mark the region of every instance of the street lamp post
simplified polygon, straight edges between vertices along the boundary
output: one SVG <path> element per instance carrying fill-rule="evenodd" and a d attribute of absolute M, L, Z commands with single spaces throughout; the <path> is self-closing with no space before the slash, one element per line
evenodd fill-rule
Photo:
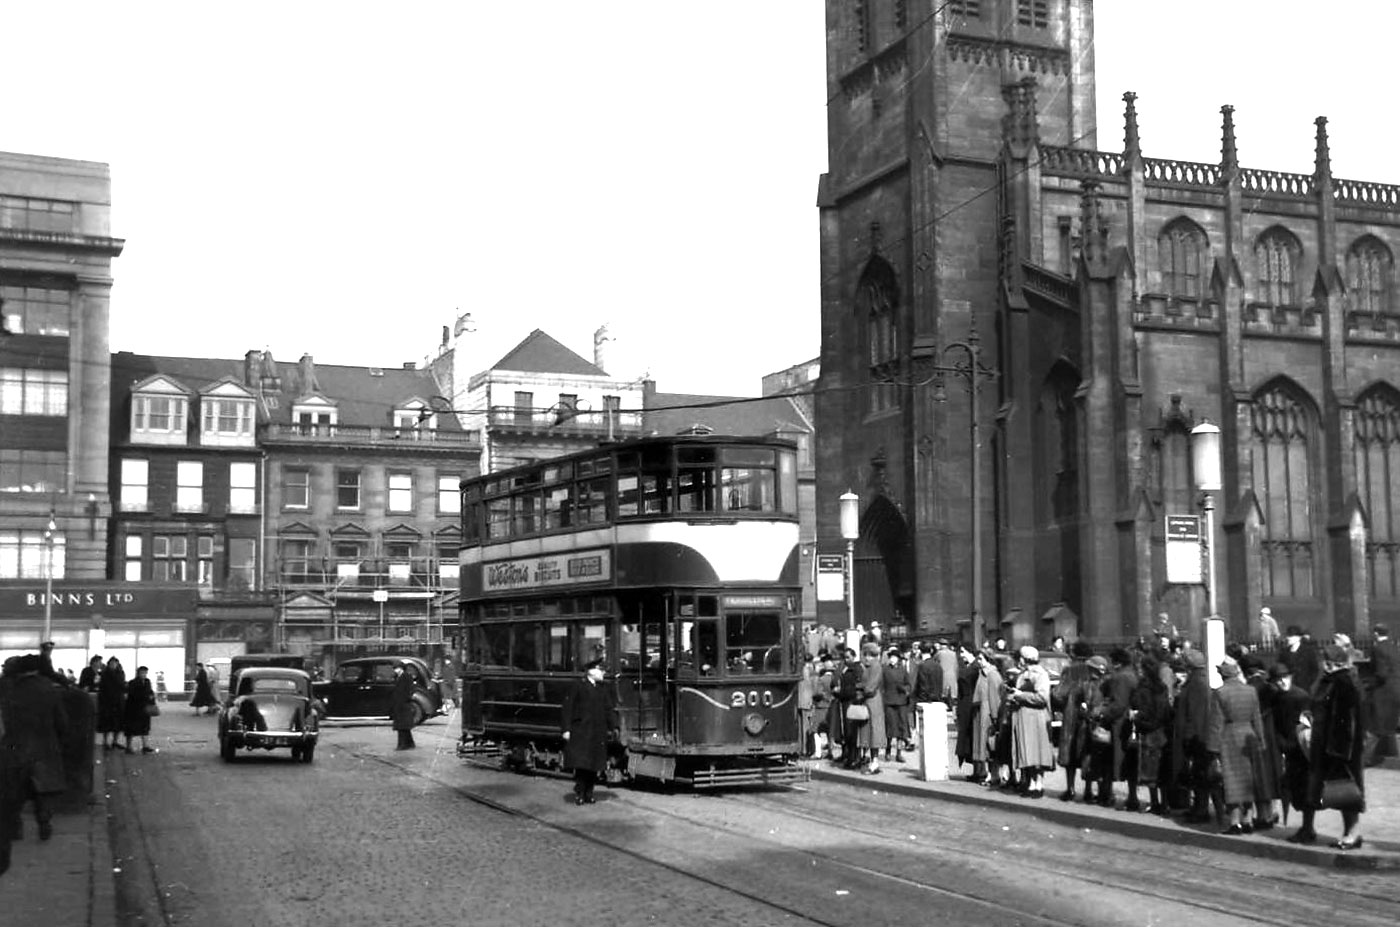
<path fill-rule="evenodd" d="M 53 514 L 51 513 L 45 533 L 46 562 L 45 567 L 45 579 L 46 583 L 43 633 L 41 639 L 41 644 L 52 639 L 52 610 L 53 556 L 55 536 L 57 527 Z"/>
<path fill-rule="evenodd" d="M 970 472 L 969 482 L 971 515 L 972 555 L 972 588 L 970 621 L 974 648 L 980 648 L 986 638 L 982 615 L 983 571 L 982 516 L 980 494 L 981 451 L 980 442 L 980 389 L 982 380 L 994 378 L 1000 374 L 981 363 L 980 337 L 974 319 L 966 340 L 950 342 L 941 348 L 930 339 L 915 339 L 912 355 L 917 370 L 930 370 L 934 402 L 947 401 L 944 379 L 947 374 L 963 377 L 971 398 L 969 414 Z M 943 361 L 951 352 L 963 355 L 962 359 L 950 364 Z"/>
<path fill-rule="evenodd" d="M 856 626 L 855 607 L 854 543 L 859 536 L 859 496 L 849 490 L 839 497 L 839 515 L 841 535 L 846 542 L 846 563 L 848 579 L 847 595 L 848 603 L 848 630 Z"/>
<path fill-rule="evenodd" d="M 1205 518 L 1203 536 L 1207 565 L 1208 612 L 1204 628 L 1205 636 L 1204 647 L 1213 687 L 1220 684 L 1217 668 L 1224 656 L 1224 622 L 1219 613 L 1214 530 L 1215 503 L 1213 494 L 1223 489 L 1220 449 L 1220 428 L 1206 420 L 1192 429 L 1190 434 L 1193 472 L 1197 489 L 1201 494 L 1201 503 Z"/>

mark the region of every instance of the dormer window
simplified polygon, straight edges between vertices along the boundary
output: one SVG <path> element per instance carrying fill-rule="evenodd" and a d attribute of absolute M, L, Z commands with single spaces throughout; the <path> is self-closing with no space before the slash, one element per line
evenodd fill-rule
<path fill-rule="evenodd" d="M 329 437 L 335 435 L 335 427 L 338 422 L 337 410 L 330 400 L 319 394 L 311 394 L 300 399 L 293 406 L 292 419 L 295 428 L 299 435 Z"/>
<path fill-rule="evenodd" d="M 414 399 L 395 409 L 393 415 L 394 428 L 401 432 L 435 432 L 438 426 L 437 413 L 428 404 L 418 399 Z"/>
<path fill-rule="evenodd" d="M 132 387 L 131 442 L 139 444 L 183 445 L 187 443 L 189 400 L 188 389 L 163 376 L 155 376 Z"/>
<path fill-rule="evenodd" d="M 210 446 L 251 446 L 255 443 L 256 415 L 256 405 L 252 395 L 242 384 L 227 378 L 201 392 L 201 443 Z"/>

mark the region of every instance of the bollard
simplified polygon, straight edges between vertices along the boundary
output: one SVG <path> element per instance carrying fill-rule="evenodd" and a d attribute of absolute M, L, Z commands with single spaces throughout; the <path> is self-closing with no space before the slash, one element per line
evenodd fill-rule
<path fill-rule="evenodd" d="M 948 721 L 948 708 L 944 702 L 920 702 L 918 708 L 920 734 L 918 747 L 919 753 L 919 772 L 921 781 L 945 781 L 949 778 Z"/>

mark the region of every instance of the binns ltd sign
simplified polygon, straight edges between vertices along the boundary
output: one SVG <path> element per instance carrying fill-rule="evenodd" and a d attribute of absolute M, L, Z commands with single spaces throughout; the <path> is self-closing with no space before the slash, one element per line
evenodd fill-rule
<path fill-rule="evenodd" d="M 44 593 L 28 593 L 25 597 L 25 605 L 30 607 L 97 606 L 109 607 L 131 605 L 136 601 L 136 594 L 131 592 L 90 592 Z"/>
<path fill-rule="evenodd" d="M 88 583 L 54 584 L 52 591 L 28 582 L 22 586 L 0 583 L 0 617 L 41 616 L 47 611 L 54 617 L 125 616 L 188 616 L 193 612 L 199 590 L 192 586 L 177 587 L 126 583 Z"/>

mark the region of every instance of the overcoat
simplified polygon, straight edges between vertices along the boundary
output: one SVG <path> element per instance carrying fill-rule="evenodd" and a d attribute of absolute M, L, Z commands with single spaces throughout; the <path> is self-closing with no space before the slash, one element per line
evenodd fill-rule
<path fill-rule="evenodd" d="M 1085 708 L 1087 687 L 1097 687 L 1093 671 L 1086 659 L 1075 658 L 1063 670 L 1060 678 L 1052 693 L 1052 708 L 1062 713 L 1059 745 L 1057 757 L 1059 764 L 1068 769 L 1079 769 L 1087 755 L 1089 739 L 1089 724 Z"/>
<path fill-rule="evenodd" d="M 1011 722 L 1013 757 L 1012 765 L 1018 769 L 1052 769 L 1056 761 L 1055 753 L 1050 742 L 1048 729 L 1051 688 L 1048 672 L 1038 664 L 1029 664 L 1017 679 L 1015 692 L 1011 696 L 1014 706 Z"/>
<path fill-rule="evenodd" d="M 561 710 L 561 730 L 570 733 L 570 738 L 565 744 L 563 761 L 566 769 L 590 769 L 599 773 L 605 772 L 607 764 L 607 745 L 609 733 L 618 727 L 611 689 L 603 683 L 596 684 L 585 678 L 576 682 L 567 692 Z"/>
<path fill-rule="evenodd" d="M 1361 717 L 1362 711 L 1360 694 L 1352 671 L 1349 667 L 1323 675 L 1318 682 L 1311 704 L 1312 728 L 1307 797 L 1310 807 L 1318 808 L 1324 781 L 1350 777 L 1362 791 L 1364 807 L 1363 754 L 1365 741 Z"/>
<path fill-rule="evenodd" d="M 1274 707 L 1274 717 L 1275 735 L 1281 751 L 1283 764 L 1281 790 L 1281 797 L 1295 808 L 1301 810 L 1307 807 L 1307 791 L 1309 775 L 1309 760 L 1297 737 L 1297 728 L 1303 714 L 1309 710 L 1311 702 L 1310 693 L 1296 687 L 1291 687 L 1285 691 L 1279 690 Z"/>
<path fill-rule="evenodd" d="M 1380 736 L 1395 735 L 1400 722 L 1400 652 L 1394 640 L 1386 639 L 1375 644 L 1371 655 L 1372 677 L 1368 695 L 1369 709 L 1367 713 L 1371 732 Z"/>
<path fill-rule="evenodd" d="M 971 759 L 975 762 L 987 762 L 990 757 L 988 740 L 994 729 L 1000 710 L 1004 683 L 1001 674 L 993 664 L 989 663 L 978 672 L 971 697 L 972 705 L 970 716 L 970 741 Z"/>
<path fill-rule="evenodd" d="M 97 730 L 102 733 L 122 733 L 123 723 L 127 683 L 124 671 L 120 667 L 107 664 L 100 675 L 97 702 Z"/>
<path fill-rule="evenodd" d="M 194 694 L 189 703 L 191 708 L 200 708 L 216 705 L 218 701 L 212 689 L 206 668 L 201 665 L 196 672 Z"/>
<path fill-rule="evenodd" d="M 1138 681 L 1136 671 L 1130 666 L 1115 667 L 1102 684 L 1104 703 L 1100 710 L 1100 721 L 1108 727 L 1112 733 L 1111 773 L 1106 769 L 1099 769 L 1100 778 L 1124 779 L 1128 777 L 1130 770 L 1135 774 L 1136 756 L 1128 755 L 1127 742 L 1131 732 L 1128 716 L 1132 695 Z"/>
<path fill-rule="evenodd" d="M 864 703 L 869 710 L 870 720 L 856 727 L 856 747 L 860 749 L 884 749 L 887 743 L 887 738 L 883 698 L 881 694 L 883 683 L 883 670 L 877 657 L 866 657 L 869 662 L 863 663 L 863 670 L 859 689 L 864 698 Z"/>
<path fill-rule="evenodd" d="M 1206 744 L 1206 751 L 1220 755 L 1224 801 L 1228 804 L 1246 804 L 1258 800 L 1255 790 L 1255 764 L 1263 745 L 1262 716 L 1257 693 L 1237 675 L 1224 679 L 1221 686 L 1212 693 L 1209 729 Z"/>
<path fill-rule="evenodd" d="M 1172 766 L 1181 784 L 1196 788 L 1204 788 L 1204 766 L 1210 714 L 1211 692 L 1206 667 L 1191 667 L 1177 696 L 1174 708 L 1172 743 Z"/>
<path fill-rule="evenodd" d="M 124 707 L 122 731 L 127 737 L 149 735 L 151 728 L 151 717 L 146 710 L 146 706 L 156 703 L 154 691 L 150 679 L 137 676 L 128 682 Z"/>
<path fill-rule="evenodd" d="M 1311 692 L 1322 673 L 1322 665 L 1321 656 L 1315 643 L 1311 639 L 1305 638 L 1300 641 L 1298 650 L 1292 650 L 1286 645 L 1279 651 L 1277 661 L 1287 665 L 1293 676 L 1293 685 L 1306 691 Z"/>
<path fill-rule="evenodd" d="M 1131 709 L 1137 713 L 1133 721 L 1138 738 L 1138 763 L 1137 772 L 1139 784 L 1147 786 L 1157 785 L 1162 776 L 1162 761 L 1168 741 L 1171 719 L 1171 705 L 1167 689 L 1162 685 L 1159 677 L 1142 676 L 1130 699 Z"/>
<path fill-rule="evenodd" d="M 3 715 L 3 747 L 6 753 L 5 763 L 17 782 L 28 780 L 38 793 L 57 793 L 67 788 L 61 743 L 68 729 L 68 717 L 62 703 L 62 692 L 58 685 L 38 674 L 26 674 L 6 682 L 0 701 L 0 711 Z"/>
<path fill-rule="evenodd" d="M 903 742 L 909 739 L 910 734 L 906 711 L 913 686 L 910 670 L 902 665 L 892 666 L 887 664 L 882 667 L 881 697 L 884 705 L 886 736 L 889 741 Z"/>
<path fill-rule="evenodd" d="M 933 702 L 943 698 L 943 671 L 939 661 L 936 656 L 931 655 L 919 662 L 915 670 L 915 677 L 913 698 L 915 702 Z"/>
<path fill-rule="evenodd" d="M 1260 704 L 1262 728 L 1262 744 L 1254 766 L 1255 784 L 1255 802 L 1271 801 L 1280 797 L 1282 785 L 1282 752 L 1278 741 L 1276 724 L 1274 718 L 1281 692 L 1268 683 L 1265 675 L 1255 672 L 1245 681 L 1256 693 Z"/>
<path fill-rule="evenodd" d="M 391 709 L 392 729 L 396 731 L 411 731 L 414 726 L 414 703 L 413 699 L 414 683 L 413 678 L 406 669 L 396 677 L 391 699 Z"/>
<path fill-rule="evenodd" d="M 975 711 L 973 700 L 976 685 L 980 678 L 980 671 L 975 663 L 969 663 L 959 669 L 956 679 L 957 692 L 955 711 L 957 738 L 955 745 L 955 757 L 960 765 L 974 760 L 974 753 L 972 743 L 972 733 Z"/>

